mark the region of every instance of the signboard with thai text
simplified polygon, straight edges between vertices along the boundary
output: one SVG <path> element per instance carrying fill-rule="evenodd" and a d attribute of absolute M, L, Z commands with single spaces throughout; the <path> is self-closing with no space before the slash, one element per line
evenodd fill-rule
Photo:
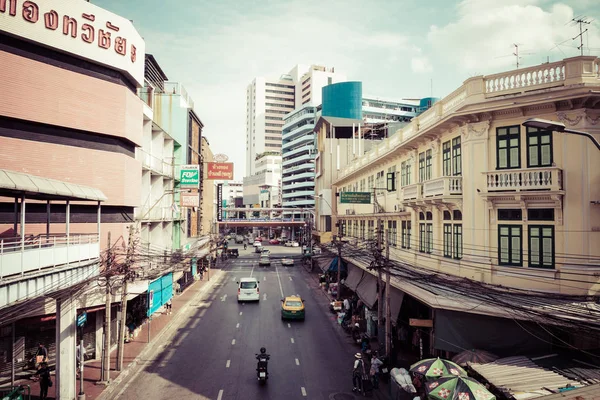
<path fill-rule="evenodd" d="M 18 37 L 112 68 L 116 68 L 132 78 L 141 88 L 144 84 L 145 42 L 129 20 L 101 8 L 87 1 L 75 0 L 47 1 L 0 0 L 0 29 L 12 36 Z"/>
<path fill-rule="evenodd" d="M 413 318 L 409 319 L 409 325 L 415 327 L 421 327 L 432 328 L 433 326 L 433 320 L 427 319 L 411 319 Z"/>
<path fill-rule="evenodd" d="M 223 211 L 222 190 L 222 184 L 218 184 L 217 187 L 217 221 L 222 221 L 223 219 Z"/>
<path fill-rule="evenodd" d="M 199 165 L 195 164 L 190 165 L 182 165 L 180 171 L 180 188 L 199 188 Z"/>
<path fill-rule="evenodd" d="M 225 163 L 207 162 L 207 175 L 206 180 L 233 180 L 233 163 Z"/>
<path fill-rule="evenodd" d="M 340 203 L 347 204 L 371 204 L 371 192 L 341 192 L 340 197 Z"/>
<path fill-rule="evenodd" d="M 180 200 L 181 207 L 186 208 L 194 208 L 194 207 L 198 208 L 199 206 L 199 200 L 200 196 L 199 193 L 181 193 Z"/>

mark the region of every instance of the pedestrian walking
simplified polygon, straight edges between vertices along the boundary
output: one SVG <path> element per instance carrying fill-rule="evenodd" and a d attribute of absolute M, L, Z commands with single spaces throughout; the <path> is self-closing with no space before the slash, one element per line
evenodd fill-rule
<path fill-rule="evenodd" d="M 353 369 L 352 374 L 353 387 L 352 392 L 363 392 L 363 378 L 366 374 L 364 363 L 361 353 L 355 353 L 355 360 Z"/>
<path fill-rule="evenodd" d="M 30 360 L 35 362 L 35 369 L 39 369 L 42 363 L 48 361 L 48 351 L 43 344 L 43 343 L 39 342 L 38 347 L 34 356 L 34 357 Z"/>
<path fill-rule="evenodd" d="M 38 371 L 34 375 L 39 375 L 40 391 L 40 399 L 43 400 L 48 398 L 48 388 L 52 386 L 52 383 L 50 375 L 50 371 L 47 362 L 42 362 Z"/>
<path fill-rule="evenodd" d="M 370 372 L 371 380 L 372 378 L 373 387 L 377 389 L 379 385 L 379 376 L 380 372 L 379 371 L 380 367 L 383 363 L 378 357 L 378 355 L 376 351 L 373 355 L 371 362 Z"/>
<path fill-rule="evenodd" d="M 172 313 L 172 299 L 169 299 L 166 304 L 166 314 L 169 315 Z"/>
<path fill-rule="evenodd" d="M 80 344 L 79 343 L 76 347 L 76 360 L 77 364 L 76 377 L 79 378 L 83 361 L 84 361 L 85 355 L 85 348 Z"/>

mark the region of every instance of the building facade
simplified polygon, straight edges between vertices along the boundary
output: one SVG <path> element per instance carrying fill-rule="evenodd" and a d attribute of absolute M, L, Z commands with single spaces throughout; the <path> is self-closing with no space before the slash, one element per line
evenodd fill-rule
<path fill-rule="evenodd" d="M 557 122 L 569 129 L 587 132 L 599 139 L 600 101 L 600 59 L 592 56 L 582 56 L 492 75 L 473 77 L 394 134 L 340 168 L 332 183 L 332 224 L 319 229 L 347 238 L 354 248 L 366 248 L 377 241 L 389 249 L 390 263 L 395 266 L 390 287 L 393 329 L 407 329 L 411 335 L 426 335 L 425 349 L 458 352 L 463 348 L 479 348 L 501 354 L 552 348 L 556 338 L 567 330 L 561 341 L 577 348 L 597 348 L 597 335 L 575 329 L 593 323 L 587 311 L 598 307 L 588 296 L 598 296 L 600 247 L 600 202 L 600 152 L 588 138 L 547 128 L 528 126 L 527 119 L 538 118 Z M 367 285 L 352 285 L 354 274 L 366 274 L 367 280 L 378 280 L 368 270 L 369 264 L 348 253 L 348 283 L 364 298 L 374 295 Z M 371 193 L 369 204 L 355 204 L 340 200 L 349 192 Z M 433 330 L 414 327 L 410 318 L 426 319 Z M 490 341 L 488 337 L 498 331 L 504 332 L 498 341 Z M 389 178 L 396 181 L 395 190 L 387 191 Z M 327 154 L 329 138 L 319 151 Z"/>
<path fill-rule="evenodd" d="M 246 130 L 246 176 L 251 176 L 256 172 L 254 168 L 254 160 L 256 155 L 265 152 L 275 151 L 281 154 L 282 146 L 282 127 L 284 123 L 284 116 L 296 109 L 308 104 L 321 105 L 321 88 L 326 85 L 346 80 L 344 76 L 335 72 L 333 68 L 314 65 L 297 65 L 278 79 L 267 79 L 263 77 L 258 77 L 247 87 Z"/>
<path fill-rule="evenodd" d="M 280 198 L 282 158 L 277 152 L 266 152 L 255 157 L 255 175 L 243 178 L 243 197 L 244 205 L 253 206 L 257 204 L 261 204 L 261 198 L 264 205 L 269 202 L 269 207 L 281 204 Z"/>
<path fill-rule="evenodd" d="M 214 155 L 211 149 L 208 140 L 203 135 L 202 139 L 201 154 L 201 167 L 203 170 L 203 178 L 201 182 L 202 191 L 201 189 L 200 210 L 200 219 L 198 227 L 200 236 L 205 236 L 217 231 L 214 230 L 216 218 L 216 203 L 217 199 L 216 194 L 215 181 L 206 179 L 208 167 L 208 163 L 214 161 Z"/>

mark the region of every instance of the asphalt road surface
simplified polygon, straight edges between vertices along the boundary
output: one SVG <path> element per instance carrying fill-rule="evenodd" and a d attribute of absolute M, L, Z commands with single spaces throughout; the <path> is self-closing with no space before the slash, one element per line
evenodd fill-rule
<path fill-rule="evenodd" d="M 223 267 L 225 279 L 214 287 L 197 311 L 154 359 L 146 361 L 118 395 L 118 399 L 181 399 L 252 400 L 264 399 L 281 400 L 305 399 L 350 400 L 355 398 L 351 393 L 351 373 L 355 349 L 332 322 L 334 316 L 327 310 L 327 300 L 314 281 L 302 267 L 300 258 L 301 248 L 286 248 L 282 246 L 270 246 L 272 263 L 270 267 L 258 267 L 258 256 L 251 245 L 246 251 L 240 245 L 233 245 L 240 250 L 240 258 L 228 260 Z M 305 300 L 306 321 L 281 321 L 281 298 L 297 293 Z M 249 276 L 257 277 L 260 282 L 261 300 L 257 303 L 238 303 L 236 279 Z M 269 379 L 264 387 L 257 382 L 255 354 L 264 345 L 271 356 L 269 363 Z M 285 255 L 296 256 L 295 267 L 283 267 L 278 260 Z"/>

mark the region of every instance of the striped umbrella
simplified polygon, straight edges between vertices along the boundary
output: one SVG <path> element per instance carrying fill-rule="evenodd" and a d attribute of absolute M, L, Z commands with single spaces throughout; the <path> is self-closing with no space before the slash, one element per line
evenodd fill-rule
<path fill-rule="evenodd" d="M 457 364 L 448 360 L 437 358 L 432 358 L 419 361 L 411 366 L 410 372 L 417 373 L 429 378 L 437 378 L 445 376 L 459 376 L 461 375 L 468 376 L 465 370 Z"/>
<path fill-rule="evenodd" d="M 434 400 L 496 400 L 496 397 L 491 393 L 481 384 L 477 381 L 471 378 L 464 376 L 457 376 L 453 377 L 442 377 L 434 381 L 428 382 L 425 386 L 429 399 Z"/>
<path fill-rule="evenodd" d="M 467 365 L 468 362 L 471 362 L 481 364 L 485 364 L 496 360 L 499 358 L 494 354 L 483 350 L 474 349 L 470 350 L 466 350 L 458 354 L 451 360 L 460 365 Z"/>

